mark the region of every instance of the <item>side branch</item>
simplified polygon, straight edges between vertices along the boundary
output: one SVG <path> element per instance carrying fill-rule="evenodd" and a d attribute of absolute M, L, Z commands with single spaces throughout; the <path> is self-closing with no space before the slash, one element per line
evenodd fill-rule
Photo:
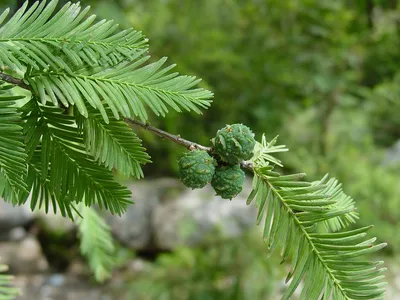
<path fill-rule="evenodd" d="M 31 87 L 23 82 L 22 80 L 9 75 L 2 72 L 0 72 L 0 79 L 8 83 L 10 83 L 18 86 L 27 90 L 31 90 Z"/>
<path fill-rule="evenodd" d="M 208 152 L 212 152 L 212 149 L 210 147 L 206 147 L 202 145 L 198 144 L 182 138 L 178 135 L 174 135 L 172 134 L 152 126 L 147 123 L 137 120 L 136 120 L 125 118 L 125 122 L 131 125 L 133 125 L 138 126 L 159 136 L 159 137 L 168 139 L 189 149 L 190 150 L 196 150 L 194 149 L 203 150 Z"/>
<path fill-rule="evenodd" d="M 179 135 L 175 135 L 152 126 L 150 124 L 137 120 L 130 119 L 125 117 L 125 122 L 132 126 L 138 126 L 142 128 L 147 131 L 151 132 L 162 138 L 168 139 L 175 143 L 183 146 L 190 150 L 203 150 L 208 152 L 212 154 L 213 153 L 213 149 L 182 138 Z M 0 79 L 8 83 L 16 85 L 27 90 L 32 90 L 31 86 L 27 85 L 20 79 L 14 77 L 10 75 L 4 73 L 0 71 Z M 251 171 L 252 171 L 253 167 L 252 163 L 247 161 L 242 161 L 240 164 L 242 167 Z"/>
<path fill-rule="evenodd" d="M 132 126 L 137 126 L 141 127 L 147 131 L 151 132 L 162 138 L 165 138 L 170 140 L 185 147 L 190 150 L 203 150 L 208 152 L 212 154 L 214 150 L 210 147 L 207 147 L 190 141 L 182 138 L 178 135 L 174 135 L 172 134 L 152 126 L 147 123 L 137 120 L 125 118 L 125 122 L 126 122 Z M 244 169 L 253 170 L 253 164 L 248 161 L 243 161 L 239 163 Z"/>

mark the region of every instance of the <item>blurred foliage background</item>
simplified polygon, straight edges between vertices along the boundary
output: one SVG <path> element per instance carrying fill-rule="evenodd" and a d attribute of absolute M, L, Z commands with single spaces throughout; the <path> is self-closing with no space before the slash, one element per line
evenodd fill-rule
<path fill-rule="evenodd" d="M 89 2 L 100 17 L 116 19 L 123 26 L 131 26 L 144 32 L 150 40 L 150 53 L 155 59 L 167 55 L 180 72 L 203 78 L 202 85 L 214 91 L 215 99 L 212 107 L 201 116 L 190 114 L 182 115 L 171 113 L 164 119 L 153 119 L 154 124 L 169 131 L 203 144 L 209 144 L 217 129 L 229 123 L 242 122 L 251 127 L 259 138 L 263 132 L 270 138 L 280 134 L 280 141 L 292 150 L 282 158 L 288 171 L 306 171 L 310 179 L 315 180 L 328 172 L 342 181 L 345 191 L 355 198 L 361 217 L 361 225 L 374 224 L 377 237 L 388 242 L 387 254 L 395 254 L 400 252 L 400 168 L 384 164 L 385 149 L 394 145 L 400 138 L 400 3 L 392 0 L 321 0 L 240 0 L 179 1 L 175 0 L 154 1 L 134 0 Z M 162 143 L 152 136 L 145 136 L 145 143 L 153 157 L 154 164 L 147 167 L 146 176 L 175 175 L 176 161 L 182 150 L 168 142 Z"/>
<path fill-rule="evenodd" d="M 90 4 L 99 17 L 117 20 L 122 27 L 133 27 L 144 32 L 150 40 L 150 54 L 156 59 L 168 55 L 170 63 L 176 63 L 178 71 L 203 78 L 202 86 L 211 89 L 216 95 L 211 108 L 202 115 L 170 113 L 165 119 L 152 119 L 154 125 L 200 143 L 209 144 L 217 129 L 229 123 L 241 122 L 251 127 L 259 138 L 263 132 L 270 138 L 280 134 L 280 142 L 287 145 L 291 151 L 283 157 L 286 171 L 305 171 L 310 180 L 316 180 L 328 172 L 342 181 L 345 191 L 355 199 L 361 218 L 358 226 L 374 224 L 373 234 L 389 244 L 383 253 L 397 260 L 400 250 L 400 164 L 385 163 L 385 154 L 400 138 L 400 3 L 396 0 L 213 0 L 202 1 L 182 0 L 131 0 L 97 1 L 83 0 L 84 4 Z M 151 287 L 154 293 L 164 285 L 173 286 L 174 276 L 165 275 L 167 269 L 177 276 L 183 276 L 205 286 L 218 286 L 210 272 L 227 272 L 235 266 L 217 265 L 215 256 L 226 256 L 224 248 L 212 249 L 206 251 L 185 249 L 160 257 L 154 270 L 157 279 Z M 144 134 L 145 144 L 153 158 L 153 164 L 146 167 L 145 174 L 149 177 L 176 175 L 176 161 L 183 150 L 168 142 L 163 142 L 152 136 Z M 241 275 L 236 276 L 238 282 L 253 261 L 263 265 L 265 258 L 262 254 L 254 254 Z M 193 291 L 179 290 L 180 296 L 170 289 L 174 299 L 201 299 L 190 296 Z M 195 260 L 198 265 L 197 273 L 185 276 L 184 271 Z M 239 251 L 238 241 L 231 241 L 231 248 Z M 232 260 L 240 264 L 246 259 L 233 256 Z M 16 5 L 15 1 L 2 1 L 3 6 Z M 250 295 L 236 299 L 259 299 Z M 243 287 L 243 293 L 250 292 Z"/>

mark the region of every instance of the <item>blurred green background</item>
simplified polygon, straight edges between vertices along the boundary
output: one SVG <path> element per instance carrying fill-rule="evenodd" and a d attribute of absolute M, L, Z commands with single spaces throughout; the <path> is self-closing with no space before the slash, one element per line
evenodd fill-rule
<path fill-rule="evenodd" d="M 176 63 L 178 71 L 203 78 L 201 85 L 210 89 L 216 94 L 212 107 L 202 115 L 170 113 L 165 119 L 153 119 L 152 124 L 202 144 L 208 144 L 218 129 L 229 123 L 241 122 L 251 127 L 259 138 L 263 132 L 269 139 L 280 134 L 280 143 L 288 145 L 290 152 L 281 157 L 288 171 L 304 171 L 312 181 L 328 172 L 342 181 L 345 191 L 355 199 L 361 216 L 360 225 L 375 224 L 374 235 L 390 244 L 385 250 L 389 256 L 400 252 L 400 164 L 393 159 L 387 159 L 387 150 L 400 140 L 400 4 L 392 0 L 325 0 L 246 0 L 170 1 L 121 0 L 117 1 L 87 1 L 100 17 L 117 20 L 123 27 L 131 26 L 144 32 L 150 40 L 150 54 L 156 59 L 168 55 L 170 63 Z M 182 151 L 179 147 L 150 135 L 145 137 L 145 144 L 155 161 L 145 169 L 147 176 L 156 177 L 176 174 L 177 160 Z"/>
<path fill-rule="evenodd" d="M 291 152 L 280 157 L 286 166 L 283 172 L 304 171 L 310 180 L 316 180 L 328 172 L 343 183 L 344 191 L 355 199 L 360 215 L 359 226 L 375 224 L 372 234 L 389 244 L 381 254 L 390 262 L 398 261 L 400 250 L 400 146 L 394 147 L 400 140 L 400 1 L 394 0 L 159 0 L 130 0 L 96 1 L 82 0 L 83 5 L 91 5 L 98 17 L 116 20 L 123 27 L 133 27 L 144 32 L 150 40 L 150 53 L 154 60 L 166 55 L 179 72 L 203 78 L 201 85 L 212 90 L 216 94 L 212 107 L 202 115 L 170 113 L 165 119 L 153 119 L 151 124 L 207 146 L 217 130 L 226 124 L 241 122 L 251 127 L 259 138 L 263 132 L 269 139 L 280 134 L 280 142 L 288 146 Z M 269 288 L 267 277 L 279 273 L 277 257 L 272 264 L 262 253 L 262 246 L 250 235 L 242 239 L 224 242 L 224 247 L 211 247 L 206 250 L 185 248 L 158 257 L 150 275 L 142 275 L 136 282 L 136 294 L 149 285 L 152 292 L 169 290 L 171 298 L 154 298 L 159 299 L 260 299 Z M 145 167 L 145 176 L 150 177 L 176 176 L 176 162 L 183 149 L 149 135 L 141 135 L 155 163 Z M 235 274 L 237 285 L 217 283 L 224 273 Z M 187 274 L 188 267 L 195 260 L 197 267 L 196 274 Z M 242 245 L 247 240 L 255 246 L 251 251 Z M 15 1 L 3 1 L 3 6 L 16 6 Z M 188 283 L 174 290 L 175 283 L 183 281 Z M 231 257 L 231 261 L 222 262 L 218 257 Z M 261 286 L 250 288 L 247 284 L 257 283 Z M 241 284 L 241 277 L 245 277 L 247 281 Z"/>

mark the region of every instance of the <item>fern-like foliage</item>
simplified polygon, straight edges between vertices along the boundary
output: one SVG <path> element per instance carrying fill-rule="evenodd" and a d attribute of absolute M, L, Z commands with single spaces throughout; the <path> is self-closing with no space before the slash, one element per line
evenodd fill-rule
<path fill-rule="evenodd" d="M 106 124 L 102 116 L 98 111 L 91 109 L 88 118 L 81 118 L 83 130 L 83 138 L 85 142 L 88 153 L 92 154 L 97 162 L 104 163 L 106 167 L 110 169 L 114 168 L 127 176 L 133 176 L 138 179 L 144 176 L 140 165 L 150 162 L 150 156 L 144 151 L 147 150 L 141 146 L 141 141 L 128 125 L 124 121 L 120 121 L 110 118 L 109 124 Z M 106 112 L 110 115 L 110 111 Z"/>
<path fill-rule="evenodd" d="M 27 171 L 26 170 L 26 160 L 25 147 L 23 141 L 23 130 L 21 117 L 17 107 L 15 105 L 15 101 L 25 97 L 19 96 L 14 96 L 7 93 L 12 87 L 1 82 L 0 89 L 0 171 L 5 179 L 5 182 L 2 197 L 15 204 L 19 204 L 21 197 L 21 193 L 27 191 L 28 187 L 25 180 Z"/>
<path fill-rule="evenodd" d="M 64 106 L 75 105 L 81 114 L 87 117 L 87 103 L 101 112 L 105 121 L 108 123 L 108 117 L 103 105 L 111 109 L 116 120 L 121 115 L 128 118 L 138 117 L 143 120 L 148 120 L 146 107 L 151 109 L 155 114 L 165 116 L 169 107 L 178 111 L 185 110 L 193 110 L 200 114 L 200 108 L 209 107 L 212 93 L 201 88 L 191 89 L 200 81 L 192 76 L 180 76 L 176 73 L 169 72 L 174 66 L 163 67 L 167 58 L 163 58 L 156 62 L 143 66 L 148 59 L 146 41 L 139 32 L 133 30 L 117 31 L 118 26 L 112 21 L 101 21 L 94 24 L 95 16 L 85 17 L 89 9 L 87 8 L 80 12 L 81 8 L 79 4 L 67 4 L 52 17 L 58 1 L 52 0 L 46 7 L 46 1 L 37 2 L 27 11 L 27 2 L 0 29 L 0 66 L 23 70 L 28 69 L 26 80 L 40 97 L 43 105 L 47 102 L 47 95 L 57 106 L 60 100 Z M 0 17 L 0 24 L 5 20 L 8 14 L 8 9 Z"/>
<path fill-rule="evenodd" d="M 331 208 L 345 213 L 324 221 L 323 224 L 329 231 L 338 231 L 355 222 L 358 218 L 354 201 L 350 196 L 344 194 L 341 188 L 341 184 L 334 178 L 329 179 L 327 174 L 319 181 L 312 182 L 311 185 L 322 185 L 327 184 L 325 190 L 319 193 L 329 196 L 332 203 Z M 254 155 L 250 162 L 257 166 L 267 166 L 271 164 L 283 167 L 282 162 L 272 154 L 277 153 L 287 152 L 289 149 L 284 146 L 286 145 L 276 145 L 277 143 L 278 136 L 273 139 L 268 143 L 264 134 L 261 141 L 256 143 Z M 300 174 L 292 175 L 292 179 L 302 179 L 307 174 L 301 173 Z M 254 183 L 257 183 L 256 178 Z M 286 187 L 282 187 L 283 190 Z"/>
<path fill-rule="evenodd" d="M 9 10 L 0 15 L 0 66 L 4 73 L 11 69 L 19 74 L 23 73 L 24 88 L 28 87 L 32 93 L 31 100 L 22 107 L 23 119 L 13 101 L 19 97 L 3 97 L 0 106 L 0 171 L 7 180 L 2 197 L 18 205 L 29 199 L 32 210 L 44 206 L 46 211 L 52 207 L 63 215 L 71 217 L 76 204 L 84 201 L 86 205 L 96 204 L 120 215 L 131 202 L 129 190 L 115 181 L 111 170 L 115 169 L 128 176 L 139 178 L 143 177 L 141 165 L 151 161 L 137 136 L 130 130 L 121 117 L 148 119 L 148 109 L 163 117 L 170 108 L 177 110 L 191 110 L 201 113 L 200 109 L 210 106 L 212 93 L 204 89 L 193 87 L 200 81 L 192 76 L 183 76 L 169 71 L 175 66 L 165 66 L 166 58 L 148 64 L 147 41 L 140 32 L 131 29 L 120 31 L 113 21 L 96 21 L 95 16 L 88 16 L 89 8 L 81 9 L 80 4 L 67 3 L 59 11 L 55 11 L 58 0 L 36 2 L 28 9 L 27 2 L 7 21 Z M 74 111 L 68 108 L 74 105 Z"/>
<path fill-rule="evenodd" d="M 77 217 L 78 228 L 80 241 L 80 249 L 82 254 L 87 257 L 90 267 L 94 274 L 97 281 L 102 282 L 110 277 L 112 269 L 114 265 L 114 258 L 113 256 L 115 251 L 110 229 L 103 219 L 98 215 L 94 209 L 80 204 L 78 207 L 81 217 Z"/>
<path fill-rule="evenodd" d="M 116 182 L 111 171 L 107 170 L 104 166 L 98 164 L 92 156 L 87 154 L 82 135 L 79 131 L 73 116 L 64 115 L 64 109 L 39 105 L 34 99 L 24 106 L 27 121 L 26 136 L 31 138 L 26 142 L 28 150 L 37 149 L 37 143 L 40 139 L 40 159 L 30 161 L 40 172 L 32 177 L 33 181 L 37 180 L 40 173 L 40 182 L 48 184 L 55 198 L 60 200 L 67 204 L 77 200 L 85 199 L 86 205 L 90 206 L 95 203 L 115 213 L 120 214 L 126 210 L 127 205 L 131 203 L 129 190 Z M 36 203 L 43 196 L 32 192 L 32 203 Z M 31 182 L 30 176 L 27 182 Z"/>
<path fill-rule="evenodd" d="M 341 188 L 341 183 L 339 183 L 337 179 L 333 178 L 329 178 L 327 173 L 320 181 L 313 182 L 312 185 L 319 186 L 325 185 L 327 187 L 318 194 L 323 194 L 328 195 L 330 200 L 335 201 L 330 207 L 330 209 L 333 213 L 334 211 L 341 212 L 338 216 L 325 220 L 324 224 L 327 229 L 332 232 L 338 231 L 347 227 L 352 224 L 354 224 L 359 217 L 355 205 L 354 200 L 349 196 L 344 193 Z"/>
<path fill-rule="evenodd" d="M 12 300 L 16 298 L 20 293 L 19 289 L 14 287 L 12 283 L 14 277 L 11 275 L 0 274 L 0 299 L 3 300 Z M 2 273 L 8 270 L 8 268 L 6 265 L 0 264 L 0 273 Z"/>
<path fill-rule="evenodd" d="M 105 121 L 108 122 L 109 118 L 105 110 L 104 105 L 111 109 L 115 119 L 119 119 L 120 115 L 130 118 L 148 119 L 147 109 L 149 108 L 158 116 L 165 116 L 169 111 L 168 107 L 173 108 L 177 111 L 190 110 L 200 113 L 200 108 L 208 108 L 213 93 L 203 89 L 191 89 L 200 81 L 192 76 L 180 76 L 176 73 L 167 73 L 173 66 L 163 67 L 166 58 L 147 65 L 142 66 L 150 57 L 141 55 L 145 52 L 141 51 L 135 54 L 131 61 L 121 63 L 111 68 L 105 68 L 101 66 L 94 68 L 78 68 L 69 72 L 61 70 L 57 71 L 50 70 L 32 71 L 27 80 L 41 100 L 44 105 L 49 97 L 56 106 L 60 100 L 66 106 L 75 105 L 81 114 L 87 118 L 88 114 L 86 102 L 94 108 L 100 111 Z"/>
<path fill-rule="evenodd" d="M 30 207 L 32 211 L 43 207 L 46 214 L 52 206 L 53 212 L 57 214 L 57 208 L 62 216 L 67 216 L 73 220 L 73 210 L 75 210 L 73 203 L 66 201 L 62 198 L 57 198 L 54 189 L 50 184 L 50 178 L 42 179 L 41 151 L 40 147 L 35 150 L 32 156 L 31 160 L 28 164 L 28 170 L 27 183 L 31 191 L 30 196 L 26 195 L 25 199 L 30 201 Z"/>
<path fill-rule="evenodd" d="M 247 203 L 250 204 L 254 199 L 258 210 L 257 223 L 264 221 L 264 238 L 268 251 L 272 251 L 277 247 L 281 247 L 282 261 L 291 260 L 292 267 L 287 279 L 290 283 L 282 299 L 289 299 L 304 278 L 304 285 L 299 299 L 305 300 L 324 299 L 346 300 L 353 299 L 381 299 L 384 292 L 386 283 L 382 281 L 384 268 L 379 268 L 380 262 L 374 262 L 363 259 L 363 255 L 372 253 L 384 247 L 385 243 L 374 245 L 375 238 L 365 239 L 366 231 L 371 227 L 366 227 L 358 229 L 334 232 L 355 221 L 354 204 L 350 197 L 344 194 L 337 180 L 325 176 L 321 181 L 311 183 L 301 180 L 306 174 L 281 175 L 273 170 L 274 166 L 264 160 L 255 158 L 253 188 Z M 323 230 L 317 225 L 321 223 L 325 225 Z M 261 143 L 269 148 L 272 144 Z"/>
<path fill-rule="evenodd" d="M 276 145 L 278 139 L 278 135 L 268 143 L 264 134 L 263 134 L 260 142 L 256 142 L 254 150 L 254 154 L 251 160 L 254 164 L 259 165 L 267 165 L 270 163 L 283 167 L 282 162 L 271 154 L 275 153 L 286 152 L 289 150 L 285 145 Z"/>
<path fill-rule="evenodd" d="M 81 11 L 79 3 L 74 4 L 68 3 L 54 15 L 58 0 L 53 0 L 46 5 L 46 1 L 36 1 L 27 11 L 28 3 L 27 1 L 7 22 L 0 27 L 0 63 L 14 69 L 18 68 L 23 70 L 27 66 L 37 70 L 50 69 L 56 70 L 61 69 L 70 71 L 72 66 L 80 66 L 85 65 L 94 66 L 99 64 L 106 65 L 114 65 L 126 59 L 130 59 L 138 51 L 147 48 L 147 41 L 140 32 L 130 29 L 122 31 L 117 30 L 118 25 L 111 21 L 102 20 L 94 24 L 96 15 L 87 16 L 89 7 Z M 4 22 L 9 13 L 9 8 L 0 15 L 0 24 Z"/>

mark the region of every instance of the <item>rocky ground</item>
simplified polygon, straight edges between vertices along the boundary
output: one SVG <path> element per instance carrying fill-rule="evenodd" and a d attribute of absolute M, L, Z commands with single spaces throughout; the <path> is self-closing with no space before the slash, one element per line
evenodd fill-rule
<path fill-rule="evenodd" d="M 123 275 L 116 272 L 111 281 L 101 287 L 95 284 L 86 265 L 80 257 L 76 236 L 76 227 L 70 220 L 51 213 L 38 212 L 32 213 L 28 206 L 15 207 L 0 200 L 0 262 L 9 265 L 9 273 L 16 276 L 15 284 L 23 290 L 19 300 L 82 299 L 129 299 L 125 292 Z M 192 190 L 184 188 L 180 182 L 172 179 L 165 178 L 160 180 L 144 181 L 129 185 L 133 192 L 134 203 L 122 217 L 105 215 L 106 220 L 111 227 L 116 240 L 124 246 L 148 256 L 158 252 L 171 250 L 181 245 L 195 245 L 204 242 L 208 236 L 217 229 L 221 236 L 226 238 L 238 236 L 244 231 L 254 225 L 255 211 L 252 207 L 246 207 L 244 198 L 249 188 L 249 183 L 244 194 L 233 201 L 226 201 L 214 196 L 212 189 Z M 127 263 L 132 267 L 127 271 L 133 274 L 140 263 L 140 257 Z"/>
<path fill-rule="evenodd" d="M 126 289 L 125 274 L 138 272 L 143 265 L 145 257 L 137 256 L 126 263 L 123 271 L 116 271 L 110 281 L 101 286 L 94 283 L 87 267 L 80 255 L 76 240 L 76 228 L 72 222 L 53 214 L 32 213 L 27 206 L 14 207 L 0 200 L 0 262 L 9 265 L 10 273 L 15 275 L 15 284 L 21 288 L 22 294 L 17 300 L 112 300 L 120 300 L 131 299 Z M 250 187 L 248 182 L 245 192 L 233 201 L 226 201 L 214 196 L 212 189 L 194 190 L 185 189 L 178 181 L 166 178 L 155 181 L 143 181 L 129 185 L 134 193 L 133 199 L 135 203 L 122 217 L 106 216 L 115 237 L 121 244 L 140 253 L 156 253 L 160 251 L 170 250 L 180 245 L 194 245 L 205 242 L 207 236 L 216 230 L 224 237 L 235 237 L 254 225 L 255 215 L 254 208 L 245 206 L 245 198 Z M 391 261 L 387 263 L 389 270 L 387 274 L 390 284 L 385 300 L 400 299 L 400 267 L 398 263 Z M 57 255 L 63 256 L 61 260 Z"/>

